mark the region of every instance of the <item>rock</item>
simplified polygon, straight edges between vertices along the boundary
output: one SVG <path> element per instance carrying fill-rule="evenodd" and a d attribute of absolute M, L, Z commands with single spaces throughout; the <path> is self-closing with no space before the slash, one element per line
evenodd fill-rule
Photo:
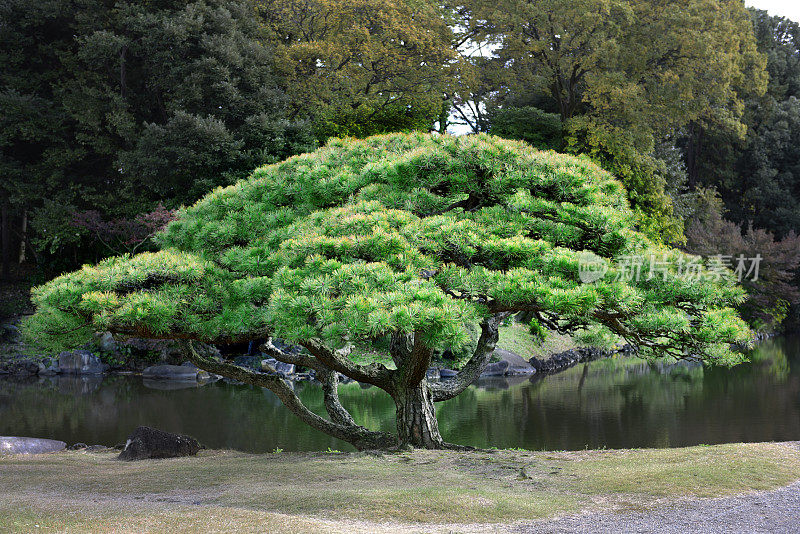
<path fill-rule="evenodd" d="M 276 371 L 280 374 L 286 376 L 295 374 L 295 365 L 282 362 L 278 361 L 275 366 Z"/>
<path fill-rule="evenodd" d="M 66 449 L 66 443 L 62 441 L 47 439 L 24 437 L 4 437 L 0 436 L 0 455 L 5 454 L 35 454 L 60 451 Z"/>
<path fill-rule="evenodd" d="M 20 343 L 22 340 L 22 336 L 20 331 L 16 325 L 10 324 L 4 324 L 0 326 L 0 342 L 13 344 L 14 343 Z"/>
<path fill-rule="evenodd" d="M 201 447 L 200 443 L 192 437 L 170 433 L 144 426 L 139 426 L 128 438 L 124 448 L 117 459 L 128 461 L 156 458 L 166 458 L 196 455 Z"/>
<path fill-rule="evenodd" d="M 116 342 L 110 332 L 104 332 L 100 337 L 98 341 L 98 345 L 100 350 L 104 352 L 114 352 L 116 349 Z"/>
<path fill-rule="evenodd" d="M 444 379 L 451 378 L 455 377 L 458 373 L 458 371 L 446 368 L 444 368 L 439 370 L 440 378 Z"/>
<path fill-rule="evenodd" d="M 494 354 L 499 360 L 508 362 L 509 366 L 506 372 L 506 375 L 528 375 L 536 373 L 536 369 L 527 361 L 522 357 L 511 351 L 500 349 L 495 349 Z"/>
<path fill-rule="evenodd" d="M 49 366 L 42 362 L 38 362 L 38 376 L 52 376 L 58 374 L 59 371 L 57 366 L 53 365 L 49 365 Z"/>
<path fill-rule="evenodd" d="M 296 370 L 295 365 L 279 361 L 274 358 L 267 358 L 260 361 L 260 365 L 259 370 L 269 373 L 276 373 L 285 376 L 294 375 Z"/>
<path fill-rule="evenodd" d="M 94 355 L 90 351 L 84 350 L 76 350 L 71 352 L 61 352 L 58 356 L 58 368 L 60 373 L 67 374 L 103 374 L 109 369 L 108 365 L 103 363 Z"/>
<path fill-rule="evenodd" d="M 506 361 L 498 361 L 500 362 L 489 363 L 484 370 L 481 375 L 482 377 L 493 376 L 504 376 L 509 368 L 509 363 Z"/>
<path fill-rule="evenodd" d="M 198 370 L 195 366 L 173 365 L 157 365 L 148 367 L 142 372 L 142 378 L 150 380 L 166 380 L 189 381 L 196 381 L 198 376 Z"/>
<path fill-rule="evenodd" d="M 234 358 L 233 362 L 236 365 L 257 371 L 261 370 L 261 359 L 259 356 L 251 355 L 241 355 Z"/>
<path fill-rule="evenodd" d="M 594 347 L 579 347 L 581 348 L 572 349 L 559 353 L 551 355 L 548 359 L 540 360 L 532 357 L 529 362 L 536 371 L 541 374 L 552 374 L 562 371 L 579 363 L 588 362 L 612 355 L 618 351 L 601 349 Z M 624 347 L 620 350 L 626 350 Z"/>
<path fill-rule="evenodd" d="M 206 371 L 198 368 L 194 363 L 188 361 L 182 363 L 181 367 L 191 368 L 197 371 L 196 379 L 199 381 L 208 381 L 217 380 L 220 378 L 219 375 L 213 374 Z"/>
<path fill-rule="evenodd" d="M 80 442 L 69 446 L 68 449 L 73 451 L 76 450 L 86 449 L 88 446 L 87 444 Z"/>
<path fill-rule="evenodd" d="M 440 370 L 437 368 L 429 368 L 426 372 L 426 379 L 431 380 L 438 380 L 440 377 Z"/>
<path fill-rule="evenodd" d="M 1 363 L 0 364 L 0 374 L 9 374 L 22 377 L 27 376 L 32 376 L 38 374 L 39 370 L 39 362 L 31 359 L 17 359 Z"/>

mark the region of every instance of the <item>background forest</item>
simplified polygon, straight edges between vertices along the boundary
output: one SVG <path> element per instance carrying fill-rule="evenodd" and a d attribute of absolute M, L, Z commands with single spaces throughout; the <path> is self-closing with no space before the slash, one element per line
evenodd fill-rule
<path fill-rule="evenodd" d="M 526 141 L 541 149 L 585 155 L 612 172 L 625 184 L 641 230 L 654 239 L 702 255 L 763 256 L 759 280 L 746 282 L 750 298 L 740 310 L 754 327 L 768 331 L 800 325 L 800 24 L 744 7 L 740 0 L 467 0 L 437 3 L 424 0 L 57 0 L 7 0 L 0 5 L 0 192 L 3 280 L 26 285 L 104 257 L 148 249 L 151 235 L 171 219 L 176 208 L 192 203 L 210 190 L 246 177 L 255 167 L 314 149 L 332 136 L 362 136 L 413 129 L 463 134 L 483 132 Z"/>

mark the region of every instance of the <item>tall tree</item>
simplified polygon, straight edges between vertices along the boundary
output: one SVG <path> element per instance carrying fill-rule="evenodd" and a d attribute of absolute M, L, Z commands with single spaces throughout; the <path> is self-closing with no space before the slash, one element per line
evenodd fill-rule
<path fill-rule="evenodd" d="M 710 363 L 732 364 L 743 359 L 729 344 L 746 340 L 750 332 L 731 307 L 741 301 L 742 291 L 723 273 L 716 279 L 687 277 L 677 269 L 688 259 L 677 251 L 657 247 L 630 227 L 633 220 L 622 185 L 588 160 L 531 150 L 527 145 L 484 135 L 461 137 L 398 134 L 355 140 L 338 140 L 320 150 L 257 170 L 251 178 L 212 193 L 180 214 L 161 235 L 162 251 L 115 258 L 60 277 L 33 291 L 37 312 L 25 325 L 29 336 L 68 342 L 99 329 L 146 337 L 188 339 L 190 357 L 200 368 L 273 390 L 288 408 L 311 426 L 363 449 L 404 445 L 429 448 L 447 447 L 439 431 L 433 403 L 455 397 L 480 375 L 492 356 L 502 320 L 525 311 L 539 324 L 565 333 L 588 328 L 635 343 L 645 355 L 703 358 Z M 314 369 L 322 383 L 328 419 L 308 410 L 279 375 L 253 372 L 200 350 L 199 344 L 251 340 L 275 336 L 304 347 L 300 353 L 270 349 L 276 359 Z M 397 435 L 375 432 L 359 425 L 337 399 L 338 373 L 380 387 L 395 400 Z M 453 379 L 439 383 L 425 380 L 434 349 L 465 348 L 472 355 Z M 664 269 L 654 276 L 629 277 L 622 258 L 656 253 Z M 358 363 L 349 355 L 382 342 L 388 347 L 387 362 Z M 585 283 L 581 271 L 585 261 L 609 271 Z"/>
<path fill-rule="evenodd" d="M 274 69 L 271 52 L 261 42 L 262 33 L 249 0 L 160 0 L 153 2 L 94 0 L 53 0 L 46 2 L 7 1 L 0 7 L 0 98 L 4 111 L 0 124 L 1 166 L 13 187 L 12 204 L 32 209 L 36 242 L 58 256 L 77 245 L 74 227 L 69 224 L 74 209 L 98 209 L 113 216 L 131 216 L 152 210 L 161 201 L 170 208 L 193 201 L 210 188 L 231 183 L 259 164 L 272 162 L 315 147 L 315 141 L 303 124 L 287 121 L 287 100 Z"/>
<path fill-rule="evenodd" d="M 736 223 L 745 225 L 750 221 L 756 227 L 771 230 L 781 237 L 791 232 L 800 233 L 800 24 L 780 17 L 772 17 L 763 11 L 751 10 L 759 48 L 768 58 L 769 85 L 764 95 L 753 94 L 747 101 L 745 119 L 748 129 L 747 136 L 743 139 L 732 135 L 725 129 L 710 127 L 698 132 L 695 138 L 689 140 L 689 148 L 697 153 L 696 175 L 698 183 L 718 188 L 730 218 Z"/>
<path fill-rule="evenodd" d="M 682 221 L 673 213 L 660 163 L 653 153 L 656 141 L 693 122 L 714 121 L 741 133 L 741 91 L 764 89 L 763 59 L 757 52 L 747 12 L 738 0 L 549 0 L 543 1 L 513 0 L 490 2 L 478 0 L 458 3 L 456 10 L 462 14 L 464 33 L 472 39 L 494 43 L 494 54 L 505 76 L 488 95 L 487 106 L 532 105 L 560 115 L 566 131 L 564 149 L 589 154 L 623 180 L 640 215 L 640 225 L 652 236 L 680 241 Z"/>
<path fill-rule="evenodd" d="M 22 213 L 41 206 L 43 198 L 55 198 L 60 189 L 74 191 L 82 188 L 83 180 L 78 178 L 83 149 L 70 141 L 70 117 L 59 104 L 59 85 L 66 73 L 60 67 L 61 57 L 74 49 L 71 22 L 75 18 L 69 2 L 26 2 L 19 0 L 10 0 L 0 3 L 0 111 L 0 202 L 3 212 L 3 264 L 7 272 L 15 259 L 11 242 L 21 229 Z M 67 181 L 66 176 L 76 179 Z"/>
<path fill-rule="evenodd" d="M 319 138 L 335 135 L 351 135 L 361 137 L 377 133 L 416 129 L 427 130 L 438 120 L 446 103 L 446 94 L 456 73 L 458 56 L 453 48 L 454 36 L 444 17 L 444 12 L 434 3 L 424 0 L 389 1 L 385 0 L 258 0 L 258 10 L 267 31 L 267 40 L 275 47 L 277 64 L 286 78 L 286 91 L 291 97 L 295 116 L 313 116 Z"/>

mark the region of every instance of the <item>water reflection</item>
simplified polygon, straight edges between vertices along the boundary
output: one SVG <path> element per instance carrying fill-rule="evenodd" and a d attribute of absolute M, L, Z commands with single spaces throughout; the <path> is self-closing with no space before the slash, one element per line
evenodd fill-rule
<path fill-rule="evenodd" d="M 800 440 L 800 339 L 781 339 L 763 342 L 754 353 L 751 363 L 730 369 L 704 368 L 700 365 L 651 363 L 633 357 L 595 361 L 546 378 L 511 377 L 486 379 L 457 397 L 439 406 L 440 427 L 446 440 L 483 447 L 520 447 L 532 449 L 563 449 L 670 446 L 741 441 Z M 209 446 L 264 452 L 279 447 L 286 450 L 348 449 L 348 445 L 312 430 L 293 417 L 270 392 L 248 386 L 219 382 L 202 386 L 146 381 L 138 377 L 111 376 L 103 377 L 50 377 L 24 380 L 0 379 L 0 434 L 45 437 L 72 442 L 119 444 L 136 425 L 145 424 L 171 431 L 193 435 Z M 373 429 L 392 430 L 394 409 L 391 399 L 379 390 L 354 383 L 341 386 L 340 397 L 359 422 Z M 296 392 L 315 412 L 324 413 L 320 388 L 312 383 L 296 383 Z"/>

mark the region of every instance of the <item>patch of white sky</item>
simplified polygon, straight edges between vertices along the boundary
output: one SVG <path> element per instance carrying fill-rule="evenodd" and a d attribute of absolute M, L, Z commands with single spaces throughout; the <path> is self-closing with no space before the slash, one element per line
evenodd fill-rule
<path fill-rule="evenodd" d="M 796 22 L 800 22 L 800 1 L 796 0 L 746 0 L 745 3 L 747 6 L 766 11 L 771 15 L 785 17 Z"/>

